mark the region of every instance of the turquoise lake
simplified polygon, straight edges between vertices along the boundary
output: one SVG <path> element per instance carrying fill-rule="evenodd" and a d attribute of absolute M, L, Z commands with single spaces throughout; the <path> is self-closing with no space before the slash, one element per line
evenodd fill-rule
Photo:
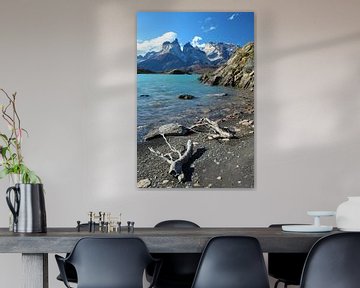
<path fill-rule="evenodd" d="M 169 123 L 176 122 L 183 125 L 188 125 L 194 123 L 197 119 L 205 116 L 214 119 L 221 117 L 224 113 L 223 108 L 228 107 L 232 103 L 239 102 L 239 94 L 242 92 L 233 88 L 218 86 L 211 86 L 203 84 L 198 80 L 199 75 L 178 75 L 156 74 L 137 74 L 137 131 L 138 141 L 142 141 L 143 136 L 152 128 Z M 191 100 L 182 100 L 177 97 L 182 94 L 189 94 L 196 97 Z"/>

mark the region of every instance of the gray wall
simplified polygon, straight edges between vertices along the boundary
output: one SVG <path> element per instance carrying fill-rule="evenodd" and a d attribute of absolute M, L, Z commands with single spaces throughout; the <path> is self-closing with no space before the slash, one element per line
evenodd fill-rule
<path fill-rule="evenodd" d="M 119 0 L 115 1 L 105 0 L 56 0 L 2 0 L 0 4 L 0 86 L 8 90 L 18 92 L 18 103 L 24 127 L 30 131 L 30 137 L 24 141 L 24 152 L 27 162 L 42 178 L 47 191 L 46 200 L 49 226 L 72 226 L 78 219 L 85 220 L 88 210 L 103 210 L 123 213 L 123 220 L 134 220 L 137 226 L 151 226 L 165 218 L 185 218 L 196 221 L 202 226 L 265 226 L 277 222 L 310 222 L 306 210 L 332 210 L 349 195 L 359 195 L 360 152 L 360 94 L 360 19 L 358 15 L 360 2 L 356 0 L 292 0 L 257 1 L 235 0 Z M 253 190 L 136 190 L 136 69 L 135 65 L 136 25 L 135 11 L 156 11 L 157 10 L 190 11 L 255 11 L 256 19 L 256 183 Z M 0 277 L 4 286 L 20 288 L 20 257 L 16 255 L 0 255 Z M 8 212 L 4 198 L 0 203 L 0 226 L 7 226 Z M 53 257 L 50 257 L 50 287 L 62 287 L 53 279 L 56 273 Z M 2 192 L 9 184 L 4 179 L 0 184 Z"/>

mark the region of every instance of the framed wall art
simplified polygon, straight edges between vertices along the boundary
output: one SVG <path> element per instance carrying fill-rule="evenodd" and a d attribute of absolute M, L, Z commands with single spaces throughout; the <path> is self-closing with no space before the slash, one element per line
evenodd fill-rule
<path fill-rule="evenodd" d="M 142 188 L 254 188 L 254 91 L 255 75 L 254 12 L 138 12 L 137 17 L 137 187 Z"/>

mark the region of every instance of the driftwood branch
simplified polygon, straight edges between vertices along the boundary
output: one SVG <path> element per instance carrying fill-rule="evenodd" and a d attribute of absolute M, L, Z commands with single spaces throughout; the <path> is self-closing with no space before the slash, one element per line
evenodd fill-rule
<path fill-rule="evenodd" d="M 156 151 L 151 147 L 147 148 L 153 153 L 164 160 L 170 164 L 174 161 L 173 160 L 171 156 L 172 155 L 166 154 L 162 154 L 161 152 L 157 151 Z"/>
<path fill-rule="evenodd" d="M 211 138 L 216 139 L 220 138 L 225 139 L 229 139 L 234 137 L 234 133 L 233 132 L 223 128 L 219 127 L 218 123 L 207 118 L 202 118 L 188 129 L 195 131 L 194 128 L 204 126 L 208 128 L 211 132 L 210 134 Z"/>
<path fill-rule="evenodd" d="M 191 157 L 192 156 L 193 148 L 193 144 L 191 140 L 187 141 L 186 149 L 184 153 L 182 153 L 178 150 L 173 147 L 168 141 L 164 135 L 162 135 L 168 147 L 170 148 L 171 152 L 169 153 L 164 154 L 158 151 L 156 151 L 151 147 L 148 148 L 152 153 L 166 161 L 170 165 L 169 170 L 169 174 L 175 177 L 179 180 L 179 182 L 183 180 L 185 176 L 184 177 L 183 165 L 187 163 Z M 174 160 L 172 156 L 172 153 L 176 153 L 178 157 L 178 159 Z"/>
<path fill-rule="evenodd" d="M 161 134 L 161 135 L 168 146 L 172 152 L 177 153 L 179 158 L 182 156 L 180 151 L 179 151 L 173 147 L 171 145 L 166 138 L 164 134 Z M 171 153 L 170 154 L 171 156 Z"/>

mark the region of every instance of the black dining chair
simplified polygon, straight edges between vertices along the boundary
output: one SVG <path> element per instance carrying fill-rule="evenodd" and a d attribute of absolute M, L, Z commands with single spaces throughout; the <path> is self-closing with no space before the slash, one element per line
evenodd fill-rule
<path fill-rule="evenodd" d="M 306 261 L 301 281 L 300 288 L 356 288 L 360 287 L 360 232 L 348 232 L 329 235 L 322 238 L 316 242 L 310 251 Z"/>
<path fill-rule="evenodd" d="M 162 261 L 162 266 L 156 281 L 155 286 L 157 288 L 190 288 L 192 284 L 196 271 L 201 255 L 200 253 L 157 253 L 152 255 Z M 181 228 L 193 228 L 195 229 L 200 228 L 198 224 L 185 220 L 166 220 L 155 225 L 155 229 L 161 229 L 168 228 L 172 229 Z M 152 280 L 154 267 L 151 264 L 147 270 L 147 278 L 150 282 Z"/>
<path fill-rule="evenodd" d="M 65 261 L 64 260 L 64 265 L 63 263 L 64 269 L 64 273 L 66 276 L 67 282 L 76 283 L 77 283 L 77 274 L 74 266 L 71 264 Z M 58 280 L 64 282 L 63 278 L 61 274 L 60 274 L 55 278 Z M 67 258 L 69 254 L 67 254 L 66 256 Z"/>
<path fill-rule="evenodd" d="M 73 283 L 77 283 L 77 274 L 75 269 L 74 266 L 69 263 L 65 262 L 64 265 L 65 274 L 67 278 L 67 281 Z M 80 229 L 89 229 L 89 224 L 87 223 L 84 223 L 80 224 Z M 63 282 L 63 280 L 61 274 L 60 274 L 55 278 L 58 280 Z M 95 223 L 95 229 L 98 230 L 99 228 L 99 224 L 97 223 Z M 69 255 L 69 253 L 67 253 L 66 256 L 67 258 Z"/>
<path fill-rule="evenodd" d="M 109 238 L 103 237 L 101 238 L 83 238 L 78 241 L 73 250 L 68 257 L 64 258 L 58 255 L 55 256 L 61 276 L 66 287 L 70 287 L 65 270 L 65 263 L 69 263 L 74 266 L 77 274 L 77 288 L 92 288 L 96 287 L 107 288 L 143 288 L 143 274 L 146 267 L 150 264 L 156 262 L 159 264 L 156 266 L 154 274 L 154 282 L 160 267 L 159 262 L 152 258 L 144 242 L 138 238 Z M 149 286 L 154 287 L 153 283 Z"/>
<path fill-rule="evenodd" d="M 219 236 L 211 239 L 204 250 L 195 277 L 192 288 L 269 288 L 267 273 L 261 248 L 257 239 L 252 237 L 244 236 Z"/>
<path fill-rule="evenodd" d="M 268 253 L 268 275 L 278 280 L 274 283 L 274 288 L 277 288 L 280 283 L 283 283 L 284 287 L 285 288 L 289 285 L 300 285 L 300 281 L 302 272 L 307 255 L 307 253 Z M 287 224 L 273 224 L 268 227 L 271 228 L 281 228 L 282 225 L 289 225 Z"/>

